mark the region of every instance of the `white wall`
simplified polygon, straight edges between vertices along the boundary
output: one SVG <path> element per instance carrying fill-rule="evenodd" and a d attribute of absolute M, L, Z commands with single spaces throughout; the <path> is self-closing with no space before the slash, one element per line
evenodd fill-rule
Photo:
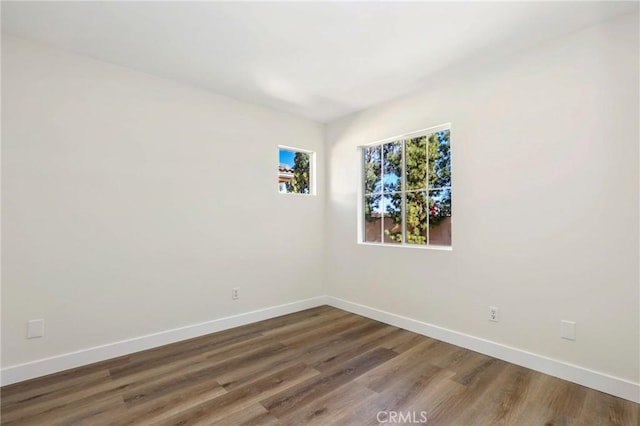
<path fill-rule="evenodd" d="M 321 174 L 317 197 L 277 194 L 277 144 L 316 150 L 319 170 L 323 170 L 323 127 L 308 120 L 239 102 L 183 85 L 3 35 L 2 46 L 2 174 L 3 180 L 2 363 L 5 367 L 249 311 L 323 295 L 324 182 Z M 47 335 L 41 339 L 25 339 L 27 319 L 45 318 Z M 231 302 L 231 287 L 240 286 L 241 300 Z"/>
<path fill-rule="evenodd" d="M 433 81 L 431 88 L 332 123 L 327 127 L 328 172 L 327 251 L 329 295 L 509 346 L 637 383 L 640 378 L 638 187 L 639 102 L 638 15 L 592 27 L 491 64 L 470 64 Z M 359 159 L 356 146 L 446 122 L 452 122 L 453 200 L 453 252 L 358 245 L 356 215 Z M 577 322 L 577 341 L 562 340 L 558 337 L 562 318 Z M 487 322 L 489 304 L 501 308 L 501 323 Z"/>

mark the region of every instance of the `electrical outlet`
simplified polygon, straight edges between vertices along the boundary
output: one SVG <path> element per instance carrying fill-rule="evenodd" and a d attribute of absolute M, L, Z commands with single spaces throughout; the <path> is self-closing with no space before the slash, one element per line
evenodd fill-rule
<path fill-rule="evenodd" d="M 491 321 L 495 322 L 499 322 L 499 308 L 497 307 L 490 306 L 489 309 L 489 315 L 488 319 Z"/>
<path fill-rule="evenodd" d="M 239 298 L 239 287 L 234 287 L 236 288 L 232 288 L 232 300 L 238 300 Z"/>

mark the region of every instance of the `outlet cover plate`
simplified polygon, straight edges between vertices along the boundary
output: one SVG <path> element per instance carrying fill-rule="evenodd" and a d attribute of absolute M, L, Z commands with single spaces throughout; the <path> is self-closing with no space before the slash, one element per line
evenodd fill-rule
<path fill-rule="evenodd" d="M 561 320 L 561 338 L 569 340 L 576 340 L 576 323 L 572 321 L 565 320 Z"/>
<path fill-rule="evenodd" d="M 488 319 L 491 321 L 495 322 L 499 322 L 500 320 L 499 313 L 499 309 L 498 307 L 490 306 L 489 309 L 489 315 Z"/>
<path fill-rule="evenodd" d="M 27 338 L 31 339 L 32 338 L 38 338 L 44 336 L 44 319 L 35 319 L 27 321 Z"/>

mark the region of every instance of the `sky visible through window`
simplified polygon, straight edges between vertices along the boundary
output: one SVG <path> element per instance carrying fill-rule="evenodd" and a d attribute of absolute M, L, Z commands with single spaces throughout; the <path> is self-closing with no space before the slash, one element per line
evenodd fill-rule
<path fill-rule="evenodd" d="M 279 163 L 284 164 L 292 168 L 294 164 L 294 160 L 295 152 L 290 150 L 282 149 L 283 148 L 279 149 Z"/>

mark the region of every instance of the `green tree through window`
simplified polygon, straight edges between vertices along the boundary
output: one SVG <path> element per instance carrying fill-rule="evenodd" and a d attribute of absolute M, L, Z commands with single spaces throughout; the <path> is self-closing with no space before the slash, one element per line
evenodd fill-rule
<path fill-rule="evenodd" d="M 313 194 L 313 178 L 312 174 L 313 166 L 313 153 L 311 152 L 287 148 L 279 146 L 278 183 L 280 193 Z"/>
<path fill-rule="evenodd" d="M 445 129 L 400 140 L 363 148 L 364 183 L 363 181 L 364 242 L 373 242 L 387 244 L 432 245 L 451 246 L 451 175 L 450 130 Z"/>
<path fill-rule="evenodd" d="M 287 192 L 309 194 L 310 171 L 309 154 L 300 152 L 296 152 L 294 156 L 293 177 L 291 181 L 286 183 L 287 187 Z"/>

